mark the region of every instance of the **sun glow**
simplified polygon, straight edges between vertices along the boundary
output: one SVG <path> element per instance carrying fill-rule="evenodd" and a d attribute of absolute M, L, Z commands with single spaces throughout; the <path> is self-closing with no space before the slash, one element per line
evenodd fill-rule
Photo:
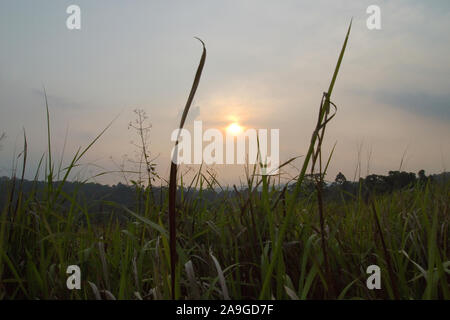
<path fill-rule="evenodd" d="M 226 128 L 227 132 L 233 135 L 237 135 L 241 133 L 243 131 L 243 127 L 238 124 L 239 123 L 233 122 L 235 123 L 232 123 Z"/>

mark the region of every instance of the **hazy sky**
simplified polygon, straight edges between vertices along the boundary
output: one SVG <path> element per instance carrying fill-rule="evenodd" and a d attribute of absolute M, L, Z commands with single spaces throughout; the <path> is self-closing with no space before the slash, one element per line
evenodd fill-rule
<path fill-rule="evenodd" d="M 97 166 L 112 170 L 125 154 L 133 157 L 133 147 L 129 142 L 137 139 L 126 126 L 134 117 L 132 110 L 140 107 L 146 111 L 153 126 L 151 133 L 151 155 L 159 155 L 157 171 L 163 176 L 167 175 L 171 147 L 170 134 L 177 126 L 180 113 L 184 106 L 201 53 L 201 45 L 192 37 L 197 36 L 205 41 L 208 53 L 203 75 L 192 109 L 193 118 L 204 121 L 204 126 L 223 128 L 234 118 L 247 128 L 280 128 L 280 162 L 306 153 L 322 92 L 327 89 L 351 16 L 354 22 L 348 47 L 332 98 L 340 110 L 327 131 L 326 151 L 337 141 L 328 179 L 332 179 L 340 170 L 351 180 L 357 167 L 359 153 L 362 165 L 361 173 L 385 173 L 399 168 L 402 156 L 406 152 L 403 169 L 416 172 L 422 168 L 432 174 L 450 169 L 450 1 L 342 1 L 198 1 L 74 0 L 70 1 L 2 0 L 0 4 L 0 132 L 6 132 L 7 138 L 0 143 L 0 175 L 9 175 L 14 157 L 22 148 L 22 127 L 26 129 L 29 149 L 27 177 L 32 178 L 39 160 L 46 149 L 46 130 L 43 85 L 47 90 L 51 116 L 53 157 L 59 160 L 68 127 L 65 163 L 79 146 L 86 146 L 116 115 L 121 115 L 84 159 L 81 173 L 85 178 L 98 172 Z M 75 3 L 81 7 L 81 30 L 70 31 L 66 27 L 66 7 Z M 366 9 L 371 3 L 381 6 L 382 30 L 368 30 Z M 224 182 L 236 182 L 243 174 L 243 167 L 214 166 Z M 116 183 L 120 176 L 111 175 L 100 178 L 101 182 Z"/>

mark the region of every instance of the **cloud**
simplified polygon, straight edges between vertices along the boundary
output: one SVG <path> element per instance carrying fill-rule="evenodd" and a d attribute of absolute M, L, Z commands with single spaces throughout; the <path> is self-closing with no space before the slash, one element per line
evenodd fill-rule
<path fill-rule="evenodd" d="M 401 108 L 407 111 L 428 116 L 437 117 L 443 120 L 450 121 L 450 94 L 430 94 L 426 92 L 416 91 L 417 92 L 409 91 L 378 91 L 374 93 L 375 100 L 381 103 L 389 105 L 397 108 Z"/>

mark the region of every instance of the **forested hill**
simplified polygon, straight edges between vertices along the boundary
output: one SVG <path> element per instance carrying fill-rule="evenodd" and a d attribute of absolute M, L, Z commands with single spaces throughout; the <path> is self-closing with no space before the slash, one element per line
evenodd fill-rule
<path fill-rule="evenodd" d="M 409 172 L 391 171 L 386 175 L 370 175 L 357 181 L 348 181 L 342 173 L 339 173 L 332 182 L 327 182 L 323 187 L 326 198 L 333 199 L 344 190 L 346 194 L 356 194 L 360 189 L 373 193 L 387 193 L 412 186 L 418 183 L 424 184 L 428 182 L 435 183 L 446 183 L 450 182 L 450 172 L 426 176 L 424 171 L 422 170 L 417 174 Z M 129 186 L 121 183 L 111 186 L 94 183 L 67 182 L 62 186 L 62 192 L 89 206 L 107 202 L 113 202 L 130 208 L 135 208 L 138 202 L 139 193 L 134 185 Z M 23 194 L 28 195 L 35 189 L 38 198 L 43 196 L 47 186 L 46 182 L 24 180 L 22 184 L 19 178 L 15 180 L 7 177 L 0 177 L 0 207 L 3 209 L 9 195 L 10 197 L 13 186 L 15 191 L 13 197 L 17 196 L 19 190 L 22 189 Z M 221 197 L 226 192 L 219 189 L 210 189 L 206 190 L 202 190 L 202 199 L 207 200 L 213 200 Z M 152 187 L 153 200 L 159 203 L 162 202 L 167 194 L 165 187 Z M 315 191 L 314 185 L 315 181 L 314 177 L 307 176 L 303 186 L 303 194 Z M 184 191 L 184 197 L 194 198 L 199 191 L 185 188 Z M 228 193 L 235 194 L 233 187 L 230 187 Z M 58 188 L 59 182 L 54 182 L 54 188 Z M 241 189 L 237 190 L 246 190 L 245 188 Z M 66 202 L 70 203 L 70 199 Z"/>

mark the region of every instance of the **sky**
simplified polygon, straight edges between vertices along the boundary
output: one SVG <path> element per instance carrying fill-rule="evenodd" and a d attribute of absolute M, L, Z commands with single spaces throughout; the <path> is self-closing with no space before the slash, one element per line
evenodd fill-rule
<path fill-rule="evenodd" d="M 53 160 L 67 164 L 80 146 L 86 146 L 114 119 L 112 125 L 84 157 L 72 178 L 90 178 L 100 172 L 119 170 L 121 162 L 131 171 L 132 163 L 123 159 L 135 159 L 137 136 L 127 125 L 135 118 L 133 110 L 144 109 L 151 123 L 150 150 L 160 177 L 167 178 L 172 144 L 170 138 L 180 119 L 201 54 L 201 44 L 193 37 L 199 37 L 206 43 L 207 57 L 201 81 L 186 126 L 191 129 L 193 120 L 202 120 L 205 127 L 222 129 L 234 121 L 247 128 L 280 129 L 280 162 L 306 154 L 322 93 L 327 90 L 351 17 L 354 25 L 332 98 L 339 110 L 327 129 L 324 151 L 327 155 L 337 143 L 326 179 L 332 180 L 340 170 L 349 180 L 368 174 L 386 174 L 390 170 L 418 171 L 424 168 L 428 174 L 450 170 L 450 1 L 364 1 L 325 0 L 311 1 L 143 1 L 131 0 L 11 1 L 1 0 L 0 7 L 0 131 L 7 135 L 0 143 L 0 176 L 10 175 L 15 160 L 23 147 L 23 129 L 28 141 L 27 178 L 34 178 L 40 158 L 47 150 L 46 116 L 43 87 L 47 93 L 50 113 Z M 236 165 L 215 165 L 210 168 L 224 184 L 240 183 L 244 176 L 244 167 Z M 81 7 L 81 30 L 68 30 L 66 8 L 73 3 Z M 369 30 L 366 25 L 368 5 L 378 5 L 381 9 L 381 30 Z M 124 179 L 121 174 L 111 173 L 91 180 L 112 185 Z M 304 160 L 302 156 L 287 169 L 286 177 L 293 176 Z M 182 165 L 181 172 L 192 172 L 191 167 Z"/>

